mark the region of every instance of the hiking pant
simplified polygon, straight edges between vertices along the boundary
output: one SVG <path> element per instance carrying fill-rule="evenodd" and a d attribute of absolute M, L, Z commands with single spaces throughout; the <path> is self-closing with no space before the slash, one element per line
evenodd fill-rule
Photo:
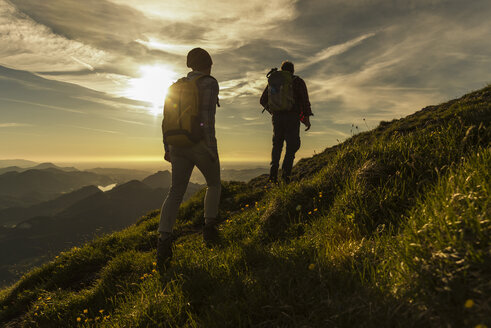
<path fill-rule="evenodd" d="M 300 122 L 298 113 L 294 112 L 289 112 L 285 113 L 274 113 L 272 117 L 273 131 L 273 136 L 272 143 L 273 143 L 271 159 L 270 178 L 276 181 L 278 172 L 279 164 L 284 141 L 286 141 L 286 150 L 282 165 L 282 177 L 287 178 L 290 176 L 296 152 L 300 147 Z"/>
<path fill-rule="evenodd" d="M 204 201 L 204 218 L 217 218 L 221 189 L 220 174 L 220 166 L 218 156 L 213 154 L 211 150 L 202 142 L 193 146 L 187 148 L 170 146 L 170 153 L 172 168 L 172 183 L 168 194 L 162 206 L 160 219 L 159 232 L 171 233 L 177 217 L 178 211 L 189 182 L 194 166 L 198 168 L 206 179 L 207 189 Z"/>

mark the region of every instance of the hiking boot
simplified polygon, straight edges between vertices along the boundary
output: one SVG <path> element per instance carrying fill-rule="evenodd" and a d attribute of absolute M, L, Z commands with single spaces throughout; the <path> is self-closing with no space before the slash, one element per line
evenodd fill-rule
<path fill-rule="evenodd" d="M 205 243 L 205 244 L 209 246 L 217 243 L 219 239 L 219 233 L 218 231 L 216 222 L 212 222 L 214 223 L 206 223 L 204 224 L 202 234 L 203 232 L 203 239 Z"/>
<path fill-rule="evenodd" d="M 173 238 L 170 236 L 162 240 L 159 236 L 157 247 L 157 268 L 161 273 L 168 264 L 169 263 L 171 258 L 172 258 L 172 246 Z"/>

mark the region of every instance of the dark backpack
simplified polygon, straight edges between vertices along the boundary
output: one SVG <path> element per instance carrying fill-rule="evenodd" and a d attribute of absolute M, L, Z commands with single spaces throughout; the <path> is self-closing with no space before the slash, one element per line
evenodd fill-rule
<path fill-rule="evenodd" d="M 296 77 L 291 72 L 282 70 L 278 71 L 275 67 L 267 74 L 268 82 L 268 107 L 269 111 L 274 112 L 280 112 L 289 111 L 293 109 L 294 105 L 293 82 Z"/>
<path fill-rule="evenodd" d="M 200 123 L 199 102 L 199 92 L 197 84 L 198 80 L 204 77 L 212 77 L 208 75 L 201 75 L 192 79 L 185 77 L 180 79 L 169 87 L 164 106 L 164 115 L 162 123 L 162 128 L 164 143 L 175 146 L 184 147 L 189 147 L 199 142 L 203 137 L 202 127 Z"/>

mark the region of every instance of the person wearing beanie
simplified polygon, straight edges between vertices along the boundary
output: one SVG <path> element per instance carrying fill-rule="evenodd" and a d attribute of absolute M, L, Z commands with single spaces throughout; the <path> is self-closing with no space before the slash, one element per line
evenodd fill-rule
<path fill-rule="evenodd" d="M 281 71 L 290 73 L 291 88 L 293 95 L 293 105 L 288 110 L 278 111 L 270 110 L 269 105 L 268 90 L 269 86 L 266 87 L 260 99 L 260 104 L 272 114 L 273 135 L 269 182 L 276 183 L 283 144 L 286 142 L 286 149 L 282 166 L 282 178 L 286 183 L 290 182 L 290 177 L 296 152 L 300 147 L 300 121 L 306 126 L 306 132 L 310 129 L 311 125 L 309 117 L 313 115 L 306 85 L 304 80 L 294 74 L 294 64 L 289 61 L 284 61 L 281 66 Z M 274 68 L 270 73 L 277 71 Z"/>
<path fill-rule="evenodd" d="M 195 81 L 198 92 L 198 102 L 199 122 L 201 138 L 198 142 L 186 147 L 167 144 L 164 137 L 165 159 L 171 163 L 172 169 L 172 180 L 170 189 L 166 198 L 163 203 L 161 211 L 159 229 L 160 234 L 157 247 L 157 265 L 160 270 L 167 264 L 172 256 L 173 229 L 181 203 L 193 170 L 195 166 L 199 169 L 206 179 L 207 189 L 204 201 L 204 215 L 203 238 L 208 245 L 218 241 L 218 231 L 216 227 L 219 202 L 221 190 L 220 167 L 215 130 L 215 121 L 216 105 L 220 106 L 218 100 L 219 86 L 217 80 L 210 75 L 213 62 L 209 53 L 201 48 L 193 48 L 187 55 L 187 65 L 191 70 L 184 79 Z M 166 121 L 164 116 L 163 126 Z"/>

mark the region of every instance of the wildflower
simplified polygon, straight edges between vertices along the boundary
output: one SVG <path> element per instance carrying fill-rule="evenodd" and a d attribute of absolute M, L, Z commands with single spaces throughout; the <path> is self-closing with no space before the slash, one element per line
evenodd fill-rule
<path fill-rule="evenodd" d="M 474 305 L 474 301 L 472 299 L 468 299 L 468 301 L 467 299 L 464 305 L 465 308 L 472 308 Z"/>
<path fill-rule="evenodd" d="M 154 270 L 153 268 L 152 273 L 156 273 L 157 272 L 155 268 Z"/>
<path fill-rule="evenodd" d="M 77 317 L 76 321 L 79 322 L 81 322 L 81 318 L 79 317 Z"/>
<path fill-rule="evenodd" d="M 88 313 L 88 309 L 84 309 L 83 312 L 85 314 L 87 314 Z"/>
<path fill-rule="evenodd" d="M 308 267 L 309 270 L 314 270 L 315 268 L 315 264 L 313 263 L 311 263 Z"/>
<path fill-rule="evenodd" d="M 98 313 L 101 313 L 101 315 L 104 311 L 104 309 L 102 309 L 98 311 L 100 312 Z"/>
<path fill-rule="evenodd" d="M 46 300 L 49 300 L 47 301 L 51 300 L 51 297 L 47 297 Z"/>
<path fill-rule="evenodd" d="M 316 212 L 318 209 L 316 208 L 312 211 Z"/>
<path fill-rule="evenodd" d="M 152 265 L 155 266 L 158 264 L 155 262 L 153 262 Z"/>
<path fill-rule="evenodd" d="M 310 211 L 309 210 L 308 215 L 311 215 L 313 213 Z"/>
<path fill-rule="evenodd" d="M 486 328 L 488 327 L 484 324 L 479 324 L 474 327 L 476 328 Z"/>
<path fill-rule="evenodd" d="M 41 300 L 42 299 L 41 295 L 39 298 L 38 296 L 38 300 Z"/>
<path fill-rule="evenodd" d="M 249 207 L 249 204 L 246 204 L 245 206 L 246 208 Z"/>
<path fill-rule="evenodd" d="M 35 311 L 34 316 L 38 316 L 38 313 L 36 312 Z"/>

